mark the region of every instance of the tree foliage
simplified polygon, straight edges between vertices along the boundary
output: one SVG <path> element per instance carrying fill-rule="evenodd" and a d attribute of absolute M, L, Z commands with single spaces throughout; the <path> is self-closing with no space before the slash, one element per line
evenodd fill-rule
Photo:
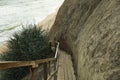
<path fill-rule="evenodd" d="M 55 55 L 52 52 L 52 51 L 48 42 L 49 40 L 48 33 L 37 28 L 35 24 L 34 26 L 29 25 L 29 27 L 25 28 L 20 32 L 19 33 L 15 33 L 12 38 L 8 41 L 8 48 L 9 50 L 4 53 L 1 58 L 2 60 L 9 61 L 29 61 L 33 60 L 42 59 L 50 57 L 52 57 Z M 0 80 L 10 80 L 8 79 L 15 80 L 19 80 L 24 77 L 29 73 L 29 67 L 21 67 L 19 68 L 9 69 L 5 70 L 1 70 L 0 72 L 2 75 L 1 79 Z"/>

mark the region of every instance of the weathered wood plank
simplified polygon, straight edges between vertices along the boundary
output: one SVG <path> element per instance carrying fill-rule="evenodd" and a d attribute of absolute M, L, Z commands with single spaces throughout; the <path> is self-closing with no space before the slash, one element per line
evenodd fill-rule
<path fill-rule="evenodd" d="M 76 80 L 75 76 L 72 62 L 71 57 L 71 56 L 63 51 L 60 51 L 59 64 L 58 72 L 57 76 L 58 74 L 57 80 Z"/>
<path fill-rule="evenodd" d="M 5 69 L 18 67 L 29 66 L 35 65 L 34 64 L 34 62 L 32 61 L 0 61 L 0 69 Z"/>
<path fill-rule="evenodd" d="M 39 64 L 51 61 L 55 60 L 55 58 L 47 58 L 49 59 L 44 59 L 33 61 L 0 61 L 0 69 L 5 69 L 18 67 L 31 66 L 34 68 L 34 67 L 38 67 Z"/>

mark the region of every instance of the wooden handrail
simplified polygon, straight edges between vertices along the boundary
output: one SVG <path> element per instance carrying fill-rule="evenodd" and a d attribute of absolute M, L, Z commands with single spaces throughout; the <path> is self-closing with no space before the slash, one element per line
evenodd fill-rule
<path fill-rule="evenodd" d="M 0 61 L 0 69 L 5 69 L 18 67 L 31 66 L 34 68 L 34 67 L 38 67 L 39 64 L 46 63 L 47 62 L 56 60 L 58 53 L 59 46 L 59 42 L 58 41 L 55 54 L 54 58 L 50 58 L 37 60 L 31 61 Z"/>
<path fill-rule="evenodd" d="M 34 68 L 39 66 L 38 65 L 43 63 L 55 60 L 55 58 L 47 58 L 49 59 L 44 59 L 33 61 L 0 61 L 0 69 L 5 69 L 18 67 L 31 66 Z"/>

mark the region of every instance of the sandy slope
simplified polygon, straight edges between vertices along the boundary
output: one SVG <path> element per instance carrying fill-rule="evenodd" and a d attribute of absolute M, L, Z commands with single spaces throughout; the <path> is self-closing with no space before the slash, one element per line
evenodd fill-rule
<path fill-rule="evenodd" d="M 58 8 L 57 8 L 54 13 L 53 13 L 49 15 L 39 23 L 38 22 L 38 27 L 42 27 L 42 29 L 46 30 L 50 30 L 50 29 L 54 23 L 58 10 Z"/>
<path fill-rule="evenodd" d="M 7 44 L 4 44 L 0 46 L 0 54 L 4 52 L 4 51 L 8 49 L 7 46 Z"/>

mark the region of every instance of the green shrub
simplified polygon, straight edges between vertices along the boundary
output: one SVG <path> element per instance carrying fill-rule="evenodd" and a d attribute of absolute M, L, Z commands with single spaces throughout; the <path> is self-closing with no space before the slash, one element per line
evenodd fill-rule
<path fill-rule="evenodd" d="M 49 40 L 48 33 L 44 31 L 43 31 L 40 29 L 36 28 L 36 25 L 33 26 L 29 25 L 29 27 L 25 28 L 20 32 L 19 33 L 15 33 L 12 38 L 8 41 L 8 46 L 9 50 L 4 53 L 4 55 L 2 55 L 1 60 L 10 61 L 29 61 L 33 60 L 42 59 L 50 57 L 52 57 L 55 55 L 52 52 L 52 51 L 48 42 Z M 18 68 L 4 70 L 1 70 L 0 72 L 2 75 L 2 79 L 0 79 L 1 80 L 21 80 L 21 78 L 25 77 L 29 72 L 29 67 L 22 67 Z"/>

